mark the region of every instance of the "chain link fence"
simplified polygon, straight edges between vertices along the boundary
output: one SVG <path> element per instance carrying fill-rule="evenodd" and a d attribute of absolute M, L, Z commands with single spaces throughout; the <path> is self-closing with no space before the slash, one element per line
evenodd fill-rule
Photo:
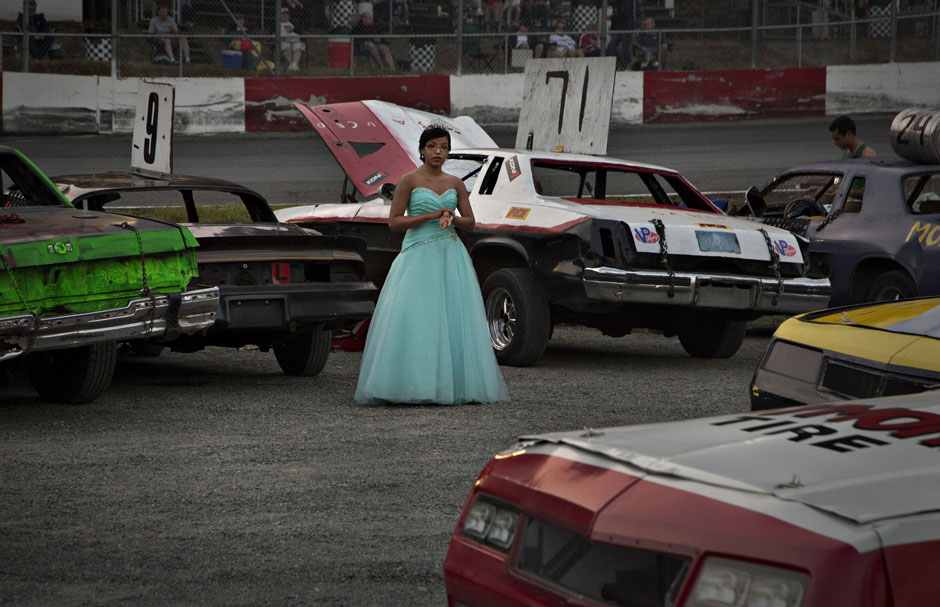
<path fill-rule="evenodd" d="M 893 4 L 874 0 L 648 0 L 640 3 L 648 20 L 638 20 L 636 30 L 613 30 L 599 17 L 625 0 L 472 0 L 172 0 L 115 0 L 118 12 L 109 20 L 35 22 L 31 14 L 32 31 L 22 32 L 23 0 L 0 0 L 0 70 L 109 75 L 122 77 L 322 76 L 406 74 L 410 73 L 477 74 L 521 72 L 530 57 L 617 54 L 620 69 L 702 70 L 794 67 L 940 60 L 940 12 L 937 0 L 900 0 Z"/>

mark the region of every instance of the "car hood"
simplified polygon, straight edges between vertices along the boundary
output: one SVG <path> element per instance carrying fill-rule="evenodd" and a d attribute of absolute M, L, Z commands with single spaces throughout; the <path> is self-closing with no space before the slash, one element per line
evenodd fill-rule
<path fill-rule="evenodd" d="M 473 147 L 482 148 L 497 148 L 496 144 L 474 120 L 466 116 L 451 118 L 375 100 L 368 100 L 315 106 L 297 102 L 295 105 L 323 139 L 329 149 L 360 193 L 366 197 L 375 196 L 384 183 L 397 183 L 403 175 L 422 165 L 418 155 L 418 143 L 421 132 L 430 124 L 440 124 L 450 131 L 452 149 Z"/>
<path fill-rule="evenodd" d="M 901 301 L 849 306 L 808 313 L 799 316 L 799 320 L 810 323 L 824 325 L 854 326 L 900 334 L 923 336 L 940 339 L 940 297 L 929 297 Z"/>
<path fill-rule="evenodd" d="M 773 410 L 754 414 L 744 414 L 666 423 L 522 437 L 524 443 L 553 443 L 562 444 L 632 466 L 652 476 L 664 476 L 694 481 L 701 484 L 772 495 L 862 523 L 916 513 L 940 511 L 940 460 L 936 457 L 940 439 L 940 392 L 927 392 L 918 395 Z"/>

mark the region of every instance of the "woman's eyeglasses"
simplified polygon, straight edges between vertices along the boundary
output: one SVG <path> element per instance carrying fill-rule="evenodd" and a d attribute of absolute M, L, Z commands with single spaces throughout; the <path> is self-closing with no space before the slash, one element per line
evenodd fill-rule
<path fill-rule="evenodd" d="M 448 152 L 450 148 L 447 144 L 439 145 L 431 143 L 425 144 L 425 149 L 432 151 L 439 151 Z"/>

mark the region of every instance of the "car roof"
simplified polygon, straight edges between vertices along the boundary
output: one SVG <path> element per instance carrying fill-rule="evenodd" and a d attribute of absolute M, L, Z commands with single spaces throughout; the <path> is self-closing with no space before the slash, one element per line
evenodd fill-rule
<path fill-rule="evenodd" d="M 654 477 L 662 475 L 733 489 L 774 495 L 861 523 L 918 513 L 940 511 L 940 403 L 940 390 L 915 395 L 816 405 L 675 422 L 521 437 L 525 441 L 563 444 L 635 467 Z"/>
<path fill-rule="evenodd" d="M 874 168 L 883 171 L 892 171 L 903 173 L 922 171 L 940 171 L 940 165 L 915 163 L 910 161 L 894 157 L 877 157 L 873 158 L 845 159 L 812 162 L 789 168 L 780 175 L 804 172 L 847 172 L 856 170 L 861 166 Z"/>
<path fill-rule="evenodd" d="M 121 191 L 156 189 L 197 189 L 227 191 L 250 194 L 262 199 L 261 195 L 250 189 L 235 183 L 219 179 L 178 174 L 156 177 L 146 176 L 128 172 L 107 172 L 100 173 L 60 175 L 50 178 L 58 186 L 69 200 L 73 201 L 88 193 L 112 190 L 123 190 Z"/>
<path fill-rule="evenodd" d="M 488 156 L 493 154 L 512 155 L 534 161 L 544 160 L 564 164 L 568 163 L 573 164 L 619 166 L 626 170 L 639 169 L 679 175 L 678 171 L 666 167 L 640 162 L 606 156 L 600 156 L 584 154 L 577 154 L 562 152 L 552 152 L 523 150 L 507 148 L 481 148 L 477 149 L 455 149 L 451 151 L 451 157 L 471 154 Z"/>

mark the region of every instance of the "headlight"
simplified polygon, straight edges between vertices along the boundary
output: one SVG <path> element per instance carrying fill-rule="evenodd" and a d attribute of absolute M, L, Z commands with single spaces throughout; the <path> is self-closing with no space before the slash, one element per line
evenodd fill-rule
<path fill-rule="evenodd" d="M 822 351 L 779 339 L 773 339 L 761 364 L 761 368 L 774 373 L 813 384 L 817 383 L 823 358 Z"/>
<path fill-rule="evenodd" d="M 728 559 L 718 558 L 708 558 L 696 578 L 686 607 L 797 607 L 801 605 L 809 579 L 809 575 L 784 569 Z"/>
<path fill-rule="evenodd" d="M 470 510 L 463 524 L 462 532 L 466 535 L 504 551 L 508 550 L 512 543 L 519 516 L 519 511 L 511 507 L 496 504 L 487 500 L 477 498 Z"/>

